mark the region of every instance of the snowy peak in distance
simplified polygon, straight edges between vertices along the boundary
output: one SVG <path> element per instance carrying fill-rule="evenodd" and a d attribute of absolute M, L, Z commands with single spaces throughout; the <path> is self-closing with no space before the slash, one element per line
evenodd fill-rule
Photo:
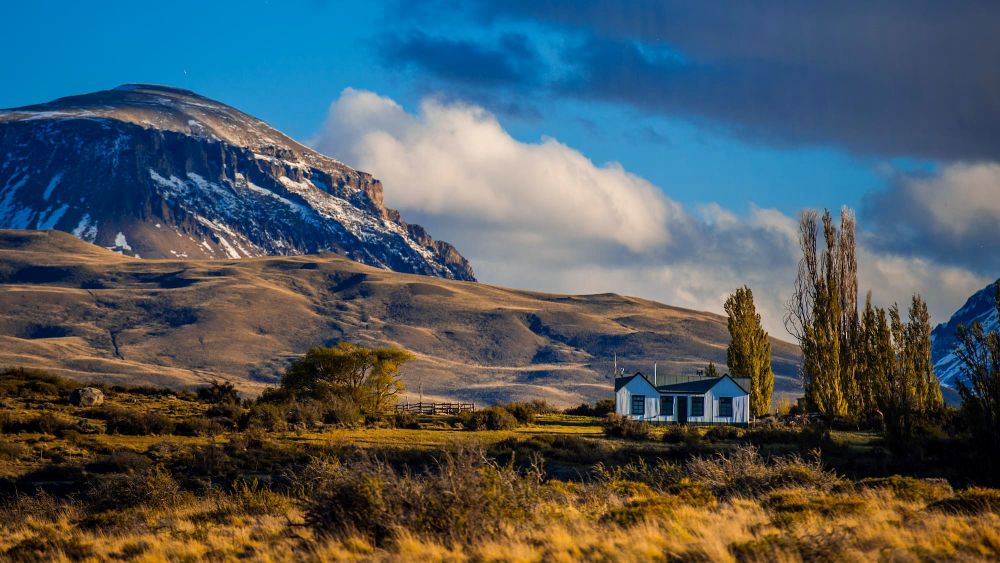
<path fill-rule="evenodd" d="M 932 332 L 932 357 L 936 374 L 943 385 L 954 388 L 963 377 L 959 360 L 954 351 L 957 344 L 957 330 L 959 325 L 970 327 L 975 322 L 980 323 L 985 332 L 1000 330 L 1000 324 L 995 306 L 996 281 L 972 295 L 963 306 L 945 323 L 937 325 Z"/>
<path fill-rule="evenodd" d="M 474 281 L 473 269 L 452 245 L 432 238 L 421 226 L 407 224 L 397 211 L 384 207 L 382 185 L 377 179 L 300 144 L 260 120 L 231 107 L 184 89 L 131 83 L 109 90 L 62 98 L 47 103 L 0 111 L 0 229 L 58 229 L 117 252 L 141 258 L 235 259 L 262 256 L 334 252 L 366 264 L 395 271 Z"/>

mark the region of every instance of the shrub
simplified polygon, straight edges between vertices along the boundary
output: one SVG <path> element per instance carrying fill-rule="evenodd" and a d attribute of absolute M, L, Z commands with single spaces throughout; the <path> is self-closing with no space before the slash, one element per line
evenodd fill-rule
<path fill-rule="evenodd" d="M 690 447 L 696 446 L 701 443 L 702 437 L 701 433 L 696 427 L 685 425 L 676 424 L 667 426 L 662 438 L 665 443 L 683 443 Z"/>
<path fill-rule="evenodd" d="M 239 480 L 232 483 L 232 491 L 228 494 L 219 496 L 216 501 L 218 512 L 228 514 L 241 514 L 258 516 L 263 515 L 278 515 L 287 514 L 290 506 L 288 498 L 262 485 L 256 480 L 249 481 Z"/>
<path fill-rule="evenodd" d="M 173 433 L 178 435 L 191 436 L 214 436 L 225 432 L 225 427 L 217 420 L 196 416 L 186 418 L 176 423 Z"/>
<path fill-rule="evenodd" d="M 819 461 L 807 461 L 797 456 L 779 457 L 766 462 L 760 455 L 758 449 L 753 446 L 742 446 L 729 455 L 721 454 L 706 458 L 696 457 L 689 461 L 685 467 L 686 474 L 693 480 L 708 486 L 720 498 L 739 496 L 754 497 L 779 488 L 795 486 L 811 488 L 819 490 L 828 490 L 840 481 L 836 475 L 823 469 Z"/>
<path fill-rule="evenodd" d="M 635 461 L 622 465 L 609 467 L 601 463 L 595 465 L 594 470 L 598 482 L 613 489 L 618 487 L 618 483 L 642 483 L 659 492 L 666 492 L 670 486 L 680 481 L 683 477 L 683 470 L 675 464 L 662 460 L 657 460 L 651 467 L 642 457 Z"/>
<path fill-rule="evenodd" d="M 146 457 L 142 455 L 127 451 L 114 452 L 109 455 L 86 464 L 85 468 L 88 472 L 101 474 L 120 473 L 128 473 L 141 472 L 147 470 L 151 464 L 150 460 Z"/>
<path fill-rule="evenodd" d="M 59 436 L 63 436 L 68 432 L 74 431 L 78 432 L 82 429 L 74 420 L 59 413 L 29 416 L 24 417 L 9 415 L 0 420 L 0 431 L 7 433 L 38 433 Z"/>
<path fill-rule="evenodd" d="M 87 492 L 86 499 L 93 510 L 102 511 L 143 506 L 150 507 L 166 506 L 177 502 L 181 489 L 171 475 L 161 466 L 152 466 L 140 470 L 113 474 L 98 480 Z"/>
<path fill-rule="evenodd" d="M 516 402 L 503 405 L 499 405 L 513 416 L 519 424 L 526 425 L 534 423 L 538 411 L 536 409 L 534 404 L 521 402 L 519 403 Z"/>
<path fill-rule="evenodd" d="M 66 558 L 70 560 L 82 560 L 94 557 L 95 553 L 92 544 L 84 543 L 79 537 L 71 536 L 67 538 L 61 537 L 55 528 L 43 528 L 33 535 L 21 540 L 8 549 L 4 554 L 10 561 L 46 561 Z"/>
<path fill-rule="evenodd" d="M 166 435 L 172 433 L 175 425 L 172 419 L 165 415 L 153 412 L 142 412 L 116 407 L 105 407 L 94 412 L 95 416 L 106 420 L 106 432 L 110 434 L 137 435 Z"/>
<path fill-rule="evenodd" d="M 898 499 L 914 502 L 933 502 L 953 496 L 953 490 L 949 483 L 942 479 L 920 479 L 907 476 L 894 475 L 886 478 L 870 478 L 861 480 L 858 485 L 863 488 L 890 490 Z"/>
<path fill-rule="evenodd" d="M 416 415 L 410 412 L 399 412 L 394 415 L 392 420 L 393 426 L 397 428 L 416 429 L 420 428 Z"/>
<path fill-rule="evenodd" d="M 991 488 L 971 487 L 960 491 L 952 497 L 932 503 L 928 508 L 942 511 L 965 514 L 979 514 L 990 512 L 1000 514 L 1000 490 Z"/>
<path fill-rule="evenodd" d="M 45 522 L 53 522 L 76 511 L 78 505 L 72 501 L 59 499 L 45 492 L 40 492 L 33 494 L 26 494 L 18 493 L 0 504 L 0 522 L 22 522 L 30 518 Z"/>
<path fill-rule="evenodd" d="M 571 408 L 564 410 L 565 414 L 580 416 L 603 417 L 615 412 L 615 401 L 612 399 L 602 399 L 591 405 L 584 403 L 576 407 Z"/>
<path fill-rule="evenodd" d="M 858 514 L 864 511 L 866 504 L 864 499 L 848 494 L 830 494 L 795 489 L 772 492 L 763 505 L 772 512 L 772 522 L 781 527 L 787 527 L 800 522 L 812 514 L 816 514 L 828 518 L 851 514 Z"/>
<path fill-rule="evenodd" d="M 30 452 L 30 448 L 21 443 L 7 440 L 0 440 L 0 459 L 11 460 L 17 460 L 27 456 Z"/>
<path fill-rule="evenodd" d="M 502 407 L 496 406 L 470 412 L 464 412 L 461 416 L 461 421 L 464 427 L 468 430 L 510 430 L 516 428 L 518 424 L 517 420 L 512 414 Z"/>
<path fill-rule="evenodd" d="M 628 501 L 622 506 L 611 510 L 601 518 L 601 522 L 612 523 L 624 527 L 630 527 L 650 519 L 662 518 L 672 513 L 676 505 L 676 501 L 667 497 L 658 496 L 647 498 L 642 498 Z"/>
<path fill-rule="evenodd" d="M 529 403 L 536 414 L 540 415 L 545 414 L 554 414 L 560 412 L 558 408 L 542 399 L 534 399 Z"/>
<path fill-rule="evenodd" d="M 605 419 L 603 425 L 604 434 L 609 437 L 615 437 L 633 440 L 644 440 L 649 438 L 651 434 L 651 427 L 648 423 L 640 421 L 636 421 L 627 417 L 614 414 L 610 414 Z"/>
<path fill-rule="evenodd" d="M 323 417 L 323 421 L 331 424 L 352 425 L 357 424 L 361 417 L 361 411 L 357 404 L 348 398 L 344 398 L 336 397 L 327 403 Z"/>
<path fill-rule="evenodd" d="M 272 432 L 282 432 L 287 430 L 288 426 L 284 409 L 284 405 L 279 403 L 268 403 L 256 402 L 241 419 L 240 426 L 243 429 L 254 429 Z"/>
<path fill-rule="evenodd" d="M 198 400 L 213 404 L 239 404 L 240 397 L 233 384 L 228 382 L 212 382 L 211 385 L 200 387 L 196 390 Z"/>
<path fill-rule="evenodd" d="M 55 400 L 65 398 L 74 389 L 80 387 L 79 383 L 69 379 L 53 375 L 40 370 L 25 368 L 9 368 L 0 370 L 0 397 L 13 397 Z"/>
<path fill-rule="evenodd" d="M 530 520 L 541 498 L 541 471 L 537 467 L 523 474 L 486 458 L 481 451 L 466 450 L 448 454 L 424 473 L 416 475 L 407 471 L 398 472 L 386 463 L 367 457 L 347 468 L 336 461 L 314 461 L 304 475 L 300 486 L 306 493 L 306 522 L 319 535 L 359 533 L 381 546 L 401 532 L 434 538 L 449 543 L 469 543 L 499 533 L 504 526 Z"/>
<path fill-rule="evenodd" d="M 228 422 L 225 424 L 230 425 L 242 417 L 244 410 L 239 403 L 233 402 L 214 403 L 205 413 L 205 416 L 210 418 L 223 419 Z M 220 424 L 224 423 L 220 420 Z"/>
<path fill-rule="evenodd" d="M 774 424 L 770 424 L 747 429 L 744 433 L 743 439 L 746 443 L 758 446 L 762 445 L 779 444 L 795 445 L 803 449 L 807 449 L 826 446 L 830 443 L 830 437 L 829 428 L 818 421 L 800 426 L 781 426 Z"/>
<path fill-rule="evenodd" d="M 739 440 L 743 438 L 745 433 L 743 429 L 733 426 L 710 426 L 705 433 L 704 438 L 711 442 L 722 442 Z"/>

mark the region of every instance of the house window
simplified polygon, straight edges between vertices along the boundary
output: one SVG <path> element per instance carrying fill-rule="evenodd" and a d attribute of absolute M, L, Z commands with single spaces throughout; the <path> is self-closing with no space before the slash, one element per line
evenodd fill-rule
<path fill-rule="evenodd" d="M 704 410 L 705 402 L 703 396 L 692 396 L 690 399 L 691 403 L 690 414 L 693 417 L 700 417 L 704 416 Z"/>
<path fill-rule="evenodd" d="M 641 416 L 645 414 L 645 395 L 632 395 L 631 402 L 631 414 Z"/>
<path fill-rule="evenodd" d="M 719 417 L 733 417 L 733 397 L 719 397 Z"/>
<path fill-rule="evenodd" d="M 674 396 L 661 396 L 660 401 L 660 416 L 673 416 L 674 410 Z"/>

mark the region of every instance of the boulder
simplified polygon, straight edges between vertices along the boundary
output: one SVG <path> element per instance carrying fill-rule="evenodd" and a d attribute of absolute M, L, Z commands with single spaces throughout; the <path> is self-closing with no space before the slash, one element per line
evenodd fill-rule
<path fill-rule="evenodd" d="M 99 389 L 91 387 L 86 387 L 73 390 L 70 395 L 69 399 L 72 404 L 76 406 L 89 407 L 102 405 L 105 398 L 103 392 Z"/>

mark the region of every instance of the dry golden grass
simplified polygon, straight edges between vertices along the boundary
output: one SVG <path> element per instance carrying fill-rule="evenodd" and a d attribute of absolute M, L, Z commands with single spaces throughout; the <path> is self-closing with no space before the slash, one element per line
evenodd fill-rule
<path fill-rule="evenodd" d="M 334 255 L 207 261 L 135 260 L 82 242 L 63 232 L 0 231 L 0 365 L 38 367 L 63 376 L 127 384 L 150 383 L 183 386 L 228 379 L 247 392 L 258 393 L 279 375 L 290 358 L 342 338 L 367 346 L 400 346 L 415 352 L 419 358 L 402 373 L 414 400 L 421 383 L 427 400 L 447 398 L 488 402 L 541 398 L 566 407 L 611 396 L 610 357 L 630 352 L 631 369 L 644 369 L 658 360 L 661 370 L 693 374 L 708 358 L 721 363 L 728 338 L 724 317 L 611 294 L 576 296 L 548 294 L 376 270 Z M 796 389 L 797 346 L 773 340 L 778 389 Z"/>
<path fill-rule="evenodd" d="M 403 530 L 387 546 L 377 547 L 360 535 L 317 539 L 302 523 L 302 514 L 291 499 L 281 515 L 220 514 L 218 499 L 199 499 L 171 509 L 138 509 L 134 524 L 108 533 L 79 527 L 80 511 L 66 508 L 53 520 L 33 518 L 0 521 L 0 553 L 27 554 L 33 546 L 54 560 L 80 559 L 105 560 L 126 558 L 141 561 L 253 560 L 258 561 L 342 560 L 347 561 L 569 561 L 592 560 L 619 561 L 756 561 L 763 562 L 817 560 L 853 561 L 994 560 L 1000 556 L 1000 518 L 996 514 L 958 515 L 927 510 L 923 504 L 900 500 L 888 492 L 840 493 L 826 500 L 849 499 L 859 507 L 848 512 L 808 510 L 788 522 L 757 500 L 732 499 L 711 510 L 680 504 L 627 527 L 596 520 L 592 515 L 624 501 L 611 494 L 600 496 L 589 490 L 585 496 L 566 495 L 537 507 L 544 516 L 540 525 L 509 527 L 494 537 L 473 543 L 444 544 L 432 538 L 420 537 Z M 785 494 L 810 494 L 790 489 Z"/>

